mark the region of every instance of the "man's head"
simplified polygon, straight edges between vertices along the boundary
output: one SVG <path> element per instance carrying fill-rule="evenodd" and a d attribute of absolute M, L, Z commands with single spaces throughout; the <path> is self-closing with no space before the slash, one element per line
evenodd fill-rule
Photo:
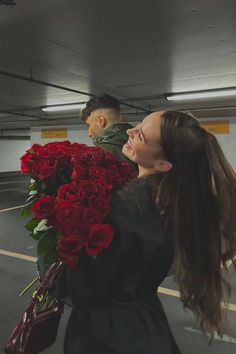
<path fill-rule="evenodd" d="M 94 97 L 87 102 L 86 107 L 82 110 L 81 119 L 83 121 L 88 125 L 88 135 L 94 140 L 98 136 L 103 133 L 104 130 L 113 124 L 120 122 L 121 118 L 120 117 L 120 106 L 119 102 L 115 97 L 105 94 L 101 96 Z"/>

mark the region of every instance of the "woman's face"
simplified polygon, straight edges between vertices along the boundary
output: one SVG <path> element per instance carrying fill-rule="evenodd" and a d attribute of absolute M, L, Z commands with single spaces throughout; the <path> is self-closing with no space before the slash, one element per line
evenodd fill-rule
<path fill-rule="evenodd" d="M 151 172 L 153 170 L 158 170 L 157 166 L 159 161 L 164 159 L 164 156 L 160 141 L 161 139 L 161 135 L 160 131 L 162 115 L 163 112 L 156 112 L 149 115 L 140 123 L 135 127 L 126 131 L 129 137 L 127 143 L 123 147 L 122 151 L 128 158 L 136 163 L 144 169 L 145 169 L 147 173 Z"/>

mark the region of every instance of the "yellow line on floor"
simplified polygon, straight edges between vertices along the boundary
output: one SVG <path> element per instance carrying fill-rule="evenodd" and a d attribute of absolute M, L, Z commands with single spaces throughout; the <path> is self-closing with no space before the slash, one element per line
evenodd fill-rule
<path fill-rule="evenodd" d="M 35 257 L 25 255 L 0 249 L 0 255 L 3 255 L 12 257 L 28 261 L 35 262 L 37 261 L 37 258 Z M 180 292 L 172 289 L 161 287 L 158 288 L 158 293 L 180 298 Z M 222 307 L 227 310 L 234 311 L 236 312 L 236 305 L 234 304 L 230 304 L 227 306 L 225 306 L 222 302 Z"/>
<path fill-rule="evenodd" d="M 17 253 L 4 250 L 0 249 L 0 255 L 3 255 L 12 257 L 28 261 L 35 262 L 37 261 L 37 258 L 35 257 L 30 256 L 22 254 Z"/>
<path fill-rule="evenodd" d="M 174 290 L 166 288 L 160 287 L 159 286 L 158 291 L 159 293 L 172 296 L 176 297 L 180 297 L 180 295 L 179 291 Z"/>
<path fill-rule="evenodd" d="M 21 205 L 17 206 L 4 209 L 2 209 L 1 208 L 0 213 L 4 212 L 18 209 L 23 208 L 24 205 Z"/>
<path fill-rule="evenodd" d="M 223 303 L 222 302 L 222 307 L 226 310 L 228 310 L 236 312 L 236 305 L 234 304 L 228 303 L 230 304 L 226 305 Z"/>

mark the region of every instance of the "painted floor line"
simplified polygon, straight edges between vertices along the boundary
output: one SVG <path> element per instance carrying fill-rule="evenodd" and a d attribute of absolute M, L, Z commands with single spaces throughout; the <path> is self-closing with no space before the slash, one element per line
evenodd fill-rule
<path fill-rule="evenodd" d="M 228 269 L 233 263 L 232 260 L 230 260 L 226 262 L 227 266 Z M 235 262 L 236 260 L 236 256 L 232 259 L 234 259 Z"/>
<path fill-rule="evenodd" d="M 24 205 L 21 205 L 17 206 L 4 209 L 2 209 L 1 208 L 0 213 L 9 211 L 18 209 L 23 208 Z"/>
<path fill-rule="evenodd" d="M 159 287 L 158 290 L 159 293 L 172 296 L 177 297 L 178 297 L 179 299 L 180 295 L 179 291 L 174 290 L 162 287 Z"/>
<path fill-rule="evenodd" d="M 217 333 L 215 333 L 214 336 L 214 340 L 218 340 L 232 344 L 236 344 L 236 338 L 230 336 L 225 334 L 225 335 L 222 336 L 222 338 L 217 335 Z M 185 330 L 202 335 L 204 335 L 204 333 L 200 330 L 190 327 L 184 327 Z M 206 335 L 210 337 L 210 334 L 206 333 Z"/>
<path fill-rule="evenodd" d="M 17 190 L 21 190 L 23 189 L 18 187 L 16 188 L 10 188 L 4 189 L 0 189 L 0 193 L 5 192 L 16 191 Z"/>
<path fill-rule="evenodd" d="M 0 254 L 3 255 L 12 257 L 28 261 L 35 262 L 37 261 L 37 258 L 35 257 L 30 256 L 26 255 L 13 252 L 8 251 L 1 249 L 0 250 Z"/>
<path fill-rule="evenodd" d="M 158 293 L 165 294 L 165 295 L 169 295 L 171 296 L 180 298 L 180 294 L 179 291 L 174 290 L 162 287 L 159 287 L 158 289 Z M 236 305 L 234 304 L 228 303 L 230 304 L 226 305 L 223 302 L 222 304 L 222 308 L 225 308 L 223 309 L 228 310 L 236 312 Z"/>
<path fill-rule="evenodd" d="M 233 263 L 232 260 L 228 260 L 227 262 L 226 260 L 226 268 L 230 268 L 230 267 L 232 264 Z M 234 262 L 236 259 L 236 257 L 234 257 Z M 221 268 L 223 268 L 223 266 L 221 263 Z"/>
<path fill-rule="evenodd" d="M 6 182 L 8 181 L 2 182 L 0 182 L 0 185 L 14 184 L 19 183 L 29 183 L 29 181 L 27 180 L 21 181 L 23 180 L 19 181 L 10 181 Z"/>
<path fill-rule="evenodd" d="M 0 255 L 4 255 L 20 259 L 27 260 L 27 261 L 36 262 L 37 260 L 37 258 L 35 257 L 29 256 L 22 254 L 17 253 L 8 251 L 1 249 L 0 250 Z M 158 289 L 158 293 L 159 293 L 172 296 L 175 297 L 180 297 L 180 295 L 179 291 L 162 287 L 159 287 Z M 230 304 L 227 306 L 226 307 L 223 303 L 222 306 L 222 307 L 227 310 L 234 311 L 236 312 L 236 305 L 234 304 Z"/>

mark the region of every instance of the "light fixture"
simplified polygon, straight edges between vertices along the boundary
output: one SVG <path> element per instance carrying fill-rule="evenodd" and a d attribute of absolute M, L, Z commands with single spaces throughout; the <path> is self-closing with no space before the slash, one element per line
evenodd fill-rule
<path fill-rule="evenodd" d="M 86 103 L 85 102 L 81 102 L 81 103 L 68 104 L 54 105 L 41 107 L 42 110 L 46 112 L 55 112 L 71 110 L 81 109 L 85 107 Z"/>
<path fill-rule="evenodd" d="M 236 96 L 236 87 L 231 87 L 233 88 L 217 89 L 207 90 L 195 91 L 176 93 L 171 94 L 167 94 L 166 93 L 165 98 L 170 101 L 185 100 L 195 99 L 216 98 L 234 96 Z"/>

